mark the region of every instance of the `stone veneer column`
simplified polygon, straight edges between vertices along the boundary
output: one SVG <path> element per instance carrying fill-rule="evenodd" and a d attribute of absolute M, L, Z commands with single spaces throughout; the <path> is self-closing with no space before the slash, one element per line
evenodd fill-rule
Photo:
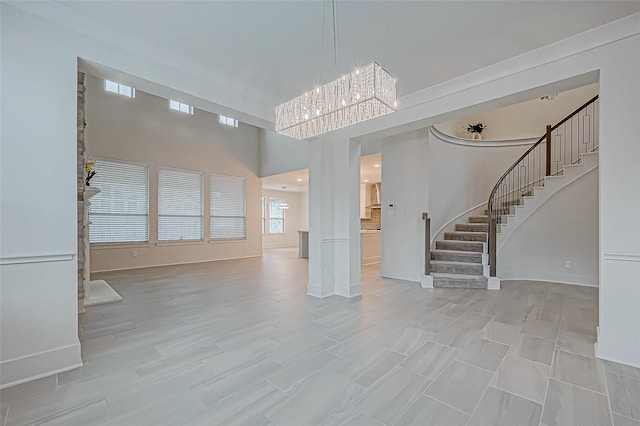
<path fill-rule="evenodd" d="M 78 313 L 84 312 L 84 306 L 85 290 L 84 286 L 86 273 L 88 274 L 85 263 L 85 240 L 84 236 L 87 231 L 88 224 L 86 218 L 85 211 L 85 184 L 84 179 L 85 175 L 84 166 L 86 160 L 85 149 L 85 132 L 86 120 L 85 97 L 86 89 L 84 72 L 78 72 L 77 79 L 77 245 L 78 291 Z"/>

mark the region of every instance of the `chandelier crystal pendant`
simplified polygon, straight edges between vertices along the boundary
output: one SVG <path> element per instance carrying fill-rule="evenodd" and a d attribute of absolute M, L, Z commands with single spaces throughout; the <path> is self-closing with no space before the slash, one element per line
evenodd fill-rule
<path fill-rule="evenodd" d="M 300 140 L 309 138 L 387 114 L 395 112 L 397 108 L 396 87 L 396 80 L 383 68 L 374 62 L 342 76 L 313 90 L 277 106 L 275 111 L 276 119 L 275 123 L 277 132 Z"/>

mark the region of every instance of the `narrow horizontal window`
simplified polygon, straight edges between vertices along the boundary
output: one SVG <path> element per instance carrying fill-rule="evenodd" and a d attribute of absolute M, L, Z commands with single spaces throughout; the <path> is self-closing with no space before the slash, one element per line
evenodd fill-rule
<path fill-rule="evenodd" d="M 220 124 L 226 125 L 232 127 L 238 127 L 238 121 L 239 120 L 228 117 L 221 115 L 220 114 L 219 119 Z"/>
<path fill-rule="evenodd" d="M 105 80 L 105 90 L 109 92 L 115 93 L 131 98 L 135 98 L 135 88 L 122 84 L 108 80 Z"/>
<path fill-rule="evenodd" d="M 173 100 L 169 100 L 169 105 L 170 109 L 174 110 L 193 115 L 194 111 L 193 110 L 193 106 Z"/>

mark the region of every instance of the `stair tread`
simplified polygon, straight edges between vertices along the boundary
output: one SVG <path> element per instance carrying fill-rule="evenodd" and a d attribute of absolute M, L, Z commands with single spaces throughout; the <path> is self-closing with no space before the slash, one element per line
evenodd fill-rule
<path fill-rule="evenodd" d="M 454 250 L 438 249 L 434 249 L 436 250 L 431 250 L 431 252 L 437 252 L 447 254 L 475 255 L 482 254 L 481 252 L 470 251 Z"/>
<path fill-rule="evenodd" d="M 472 234 L 474 235 L 487 234 L 487 232 L 481 231 L 446 231 L 445 234 L 447 233 L 464 234 Z"/>
<path fill-rule="evenodd" d="M 433 264 L 448 264 L 465 266 L 470 265 L 482 265 L 482 263 L 480 262 L 463 262 L 459 261 L 439 260 L 431 260 L 430 262 Z"/>
<path fill-rule="evenodd" d="M 472 275 L 464 274 L 448 273 L 432 272 L 431 275 L 434 279 L 439 278 L 465 280 L 484 282 L 488 279 L 482 275 Z"/>

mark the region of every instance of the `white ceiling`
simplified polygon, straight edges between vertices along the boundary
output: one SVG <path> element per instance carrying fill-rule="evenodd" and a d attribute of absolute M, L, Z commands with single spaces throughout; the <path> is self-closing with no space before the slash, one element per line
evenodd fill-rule
<path fill-rule="evenodd" d="M 269 105 L 284 101 L 337 76 L 333 61 L 330 2 L 310 1 L 65 1 L 57 3 L 77 19 L 87 18 L 99 24 L 100 38 L 105 38 L 104 30 L 109 28 L 118 44 L 127 39 L 136 47 L 144 43 L 164 58 L 171 58 L 171 65 L 186 71 L 196 65 L 209 71 L 212 79 L 238 93 Z M 640 10 L 640 2 L 592 1 L 388 1 L 338 1 L 339 52 L 337 75 L 375 60 L 397 77 L 400 97 L 559 40 Z M 324 53 L 321 55 L 323 12 L 326 6 Z"/>
<path fill-rule="evenodd" d="M 304 192 L 308 191 L 308 168 L 296 171 L 266 177 L 262 179 L 263 189 L 284 191 L 293 192 Z M 381 182 L 381 153 L 374 154 L 361 157 L 361 183 L 374 183 Z"/>

